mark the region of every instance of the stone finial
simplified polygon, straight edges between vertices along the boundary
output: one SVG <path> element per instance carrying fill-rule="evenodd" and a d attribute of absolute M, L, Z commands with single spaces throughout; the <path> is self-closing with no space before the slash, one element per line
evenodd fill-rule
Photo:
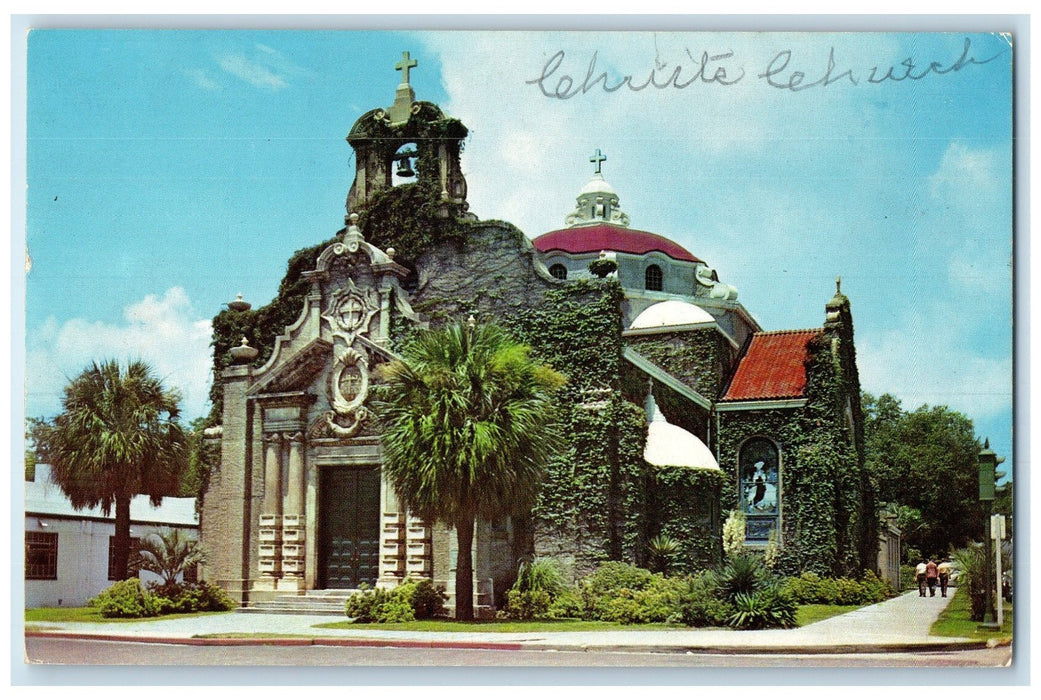
<path fill-rule="evenodd" d="M 396 254 L 396 249 L 393 247 L 388 247 L 385 252 L 388 257 L 393 260 Z"/>
<path fill-rule="evenodd" d="M 251 308 L 251 304 L 243 300 L 243 296 L 240 292 L 233 301 L 227 303 L 228 308 L 234 311 L 240 312 L 249 310 Z"/>
<path fill-rule="evenodd" d="M 248 339 L 243 335 L 240 345 L 231 349 L 230 352 L 235 362 L 242 363 L 251 361 L 257 357 L 259 353 L 258 349 L 253 348 L 248 345 Z"/>
<path fill-rule="evenodd" d="M 841 295 L 841 276 L 836 277 L 836 295 Z"/>
<path fill-rule="evenodd" d="M 344 232 L 342 240 L 347 250 L 353 253 L 359 249 L 361 243 L 364 242 L 364 238 L 357 224 L 360 216 L 356 213 L 352 213 L 346 218 L 349 221 L 347 230 Z"/>

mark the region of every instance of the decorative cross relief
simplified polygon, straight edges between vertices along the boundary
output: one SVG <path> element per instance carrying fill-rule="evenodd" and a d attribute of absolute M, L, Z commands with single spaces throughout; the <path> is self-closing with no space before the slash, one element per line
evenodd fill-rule
<path fill-rule="evenodd" d="M 326 312 L 321 316 L 329 325 L 334 341 L 334 354 L 333 367 L 328 379 L 327 394 L 331 408 L 312 423 L 308 432 L 311 438 L 326 436 L 344 438 L 356 435 L 370 414 L 364 404 L 368 397 L 370 376 L 368 351 L 363 346 L 355 347 L 357 337 L 368 335 L 370 322 L 379 309 L 379 296 L 375 290 L 360 288 L 348 277 L 346 286 L 331 293 Z"/>
<path fill-rule="evenodd" d="M 348 347 L 353 346 L 355 339 L 358 335 L 367 335 L 371 319 L 379 310 L 378 292 L 371 289 L 362 290 L 355 285 L 353 280 L 348 278 L 346 287 L 339 289 L 332 293 L 327 311 L 322 317 L 329 325 L 334 338 L 341 338 Z"/>

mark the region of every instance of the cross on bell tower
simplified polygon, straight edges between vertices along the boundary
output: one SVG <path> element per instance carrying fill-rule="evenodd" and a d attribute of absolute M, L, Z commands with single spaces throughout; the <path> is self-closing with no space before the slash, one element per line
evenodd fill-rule
<path fill-rule="evenodd" d="M 415 67 L 418 65 L 418 61 L 410 57 L 410 52 L 404 51 L 402 54 L 402 60 L 395 64 L 395 69 L 402 72 L 402 84 L 407 85 L 409 84 L 409 77 L 410 69 Z"/>
<path fill-rule="evenodd" d="M 597 147 L 595 154 L 589 159 L 591 163 L 595 163 L 595 174 L 601 174 L 601 166 L 602 162 L 606 160 L 606 156 L 602 154 L 600 149 Z"/>

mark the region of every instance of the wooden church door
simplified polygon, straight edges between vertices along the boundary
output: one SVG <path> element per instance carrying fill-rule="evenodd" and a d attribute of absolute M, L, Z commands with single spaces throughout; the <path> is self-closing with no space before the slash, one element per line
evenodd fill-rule
<path fill-rule="evenodd" d="M 380 472 L 379 468 L 364 468 L 329 467 L 322 470 L 319 503 L 321 522 L 319 541 L 319 586 L 328 589 L 352 589 L 363 583 L 374 585 L 378 577 L 379 552 Z"/>

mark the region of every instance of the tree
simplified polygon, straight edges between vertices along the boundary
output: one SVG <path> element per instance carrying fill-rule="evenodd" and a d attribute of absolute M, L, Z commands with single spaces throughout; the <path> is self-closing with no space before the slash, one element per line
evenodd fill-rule
<path fill-rule="evenodd" d="M 50 427 L 45 419 L 38 417 L 26 417 L 25 424 L 24 477 L 25 481 L 35 481 L 35 466 L 40 460 L 40 449 L 41 441 L 46 439 L 46 431 Z"/>
<path fill-rule="evenodd" d="M 878 501 L 897 505 L 904 533 L 903 538 L 906 545 L 916 549 L 924 556 L 938 556 L 982 537 L 983 516 L 978 499 L 978 456 L 980 445 L 975 438 L 972 421 L 964 415 L 943 406 L 923 406 L 911 412 L 902 411 L 898 400 L 886 394 L 877 398 L 865 393 L 862 401 L 865 417 L 866 464 L 876 484 Z"/>
<path fill-rule="evenodd" d="M 130 361 L 124 369 L 114 360 L 93 363 L 67 385 L 64 391 L 62 411 L 46 429 L 39 431 L 37 449 L 51 465 L 54 480 L 77 509 L 100 506 L 106 515 L 115 509 L 114 557 L 117 580 L 126 580 L 130 540 L 130 502 L 136 494 L 148 494 L 153 505 L 160 506 L 163 496 L 177 494 L 187 461 L 185 433 L 178 422 L 179 396 L 176 391 L 166 390 L 147 365 L 140 361 Z"/>
<path fill-rule="evenodd" d="M 150 534 L 140 541 L 136 556 L 132 557 L 135 569 L 142 569 L 156 574 L 161 578 L 163 587 L 174 584 L 187 567 L 202 560 L 202 554 L 197 541 L 184 535 L 181 530 L 174 528 Z"/>
<path fill-rule="evenodd" d="M 404 506 L 421 517 L 445 522 L 456 530 L 458 549 L 456 573 L 456 619 L 473 620 L 472 547 L 475 520 L 528 512 L 538 494 L 546 462 L 560 444 L 553 421 L 553 391 L 565 383 L 562 375 L 530 358 L 529 347 L 515 342 L 503 329 L 493 325 L 452 325 L 442 330 L 421 332 L 405 349 L 403 359 L 384 366 L 385 383 L 374 406 L 383 426 L 384 470 Z"/>

